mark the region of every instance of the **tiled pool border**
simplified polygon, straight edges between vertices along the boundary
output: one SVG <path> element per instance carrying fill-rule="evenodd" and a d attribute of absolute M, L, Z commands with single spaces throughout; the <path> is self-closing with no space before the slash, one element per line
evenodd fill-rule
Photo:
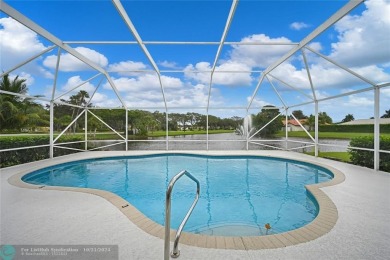
<path fill-rule="evenodd" d="M 319 212 L 316 218 L 308 224 L 300 228 L 290 231 L 282 233 L 263 236 L 242 236 L 238 237 L 220 236 L 211 236 L 195 234 L 183 232 L 180 239 L 181 244 L 206 248 L 246 250 L 252 250 L 280 248 L 307 242 L 318 238 L 326 234 L 333 228 L 337 221 L 338 217 L 338 212 L 336 206 L 332 201 L 320 188 L 336 185 L 344 181 L 345 177 L 343 173 L 333 167 L 315 162 L 311 160 L 293 159 L 299 161 L 309 163 L 323 167 L 331 171 L 335 177 L 330 181 L 306 186 L 307 191 L 317 200 L 319 207 Z M 87 188 L 60 187 L 56 186 L 42 186 L 25 183 L 20 179 L 27 173 L 61 163 L 77 160 L 81 159 L 76 155 L 60 157 L 64 160 L 46 160 L 37 167 L 33 167 L 29 170 L 16 173 L 9 178 L 8 182 L 13 185 L 22 188 L 48 190 L 72 191 L 93 194 L 102 197 L 111 203 L 117 208 L 131 221 L 141 229 L 151 235 L 164 239 L 164 226 L 156 223 L 144 215 L 127 201 L 117 195 L 107 191 Z M 226 151 L 222 154 L 196 151 L 174 152 L 170 151 L 166 153 L 213 155 L 225 155 Z M 93 156 L 84 159 L 101 158 L 114 156 L 118 156 L 117 154 L 93 152 Z M 162 154 L 166 152 L 160 151 L 149 152 L 133 154 L 129 152 L 122 154 L 124 156 L 139 155 Z M 247 153 L 239 152 L 235 155 L 246 155 L 267 157 L 263 155 L 252 152 Z M 268 155 L 270 157 L 286 159 L 292 159 L 284 156 Z M 176 230 L 171 230 L 171 241 L 174 240 Z M 35 166 L 36 162 L 31 164 Z"/>

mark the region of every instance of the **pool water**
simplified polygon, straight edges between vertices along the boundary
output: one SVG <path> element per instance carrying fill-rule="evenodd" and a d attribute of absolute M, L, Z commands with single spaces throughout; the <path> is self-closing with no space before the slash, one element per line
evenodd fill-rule
<path fill-rule="evenodd" d="M 25 175 L 22 180 L 31 184 L 44 185 L 93 188 L 110 191 L 122 197 L 155 222 L 164 225 L 165 217 L 165 194 L 169 182 L 174 175 L 185 169 L 197 178 L 200 182 L 201 188 L 199 201 L 185 227 L 183 231 L 211 235 L 238 236 L 254 236 L 279 233 L 299 228 L 310 222 L 316 217 L 318 210 L 317 202 L 306 191 L 304 185 L 322 182 L 330 180 L 333 176 L 331 172 L 318 166 L 297 161 L 265 157 L 251 156 L 209 156 L 174 154 L 164 154 L 160 155 L 119 157 L 78 161 L 59 165 L 44 169 Z M 194 199 L 196 191 L 196 184 L 184 176 L 175 183 L 172 196 L 171 228 L 176 229 L 184 217 Z M 272 226 L 268 231 L 264 226 L 268 223 Z"/>

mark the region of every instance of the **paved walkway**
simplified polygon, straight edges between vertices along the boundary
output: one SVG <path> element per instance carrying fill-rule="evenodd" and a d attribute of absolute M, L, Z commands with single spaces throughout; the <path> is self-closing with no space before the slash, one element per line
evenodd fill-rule
<path fill-rule="evenodd" d="M 89 194 L 64 191 L 36 190 L 19 188 L 9 184 L 7 180 L 10 176 L 18 172 L 28 170 L 51 163 L 52 161 L 47 160 L 3 169 L 0 175 L 1 198 L 0 217 L 0 244 L 23 245 L 94 245 L 115 244 L 119 245 L 119 253 L 120 259 L 163 259 L 163 240 L 152 236 L 141 230 L 127 219 L 117 208 L 103 198 Z M 266 155 L 271 155 L 327 164 L 340 170 L 345 174 L 346 180 L 340 184 L 322 189 L 333 201 L 338 208 L 339 218 L 334 228 L 327 234 L 313 241 L 285 248 L 261 250 L 231 250 L 209 249 L 180 245 L 181 255 L 179 259 L 329 259 L 387 259 L 390 254 L 390 174 L 351 165 L 291 152 L 271 151 L 246 151 L 232 152 L 222 151 L 223 154 L 232 153 Z M 108 152 L 88 152 L 80 154 L 55 158 L 54 162 L 63 162 L 70 159 L 89 158 L 98 154 L 103 155 Z M 133 154 L 144 154 L 150 152 L 111 152 L 110 155 Z M 207 152 L 214 155 L 219 152 Z"/>

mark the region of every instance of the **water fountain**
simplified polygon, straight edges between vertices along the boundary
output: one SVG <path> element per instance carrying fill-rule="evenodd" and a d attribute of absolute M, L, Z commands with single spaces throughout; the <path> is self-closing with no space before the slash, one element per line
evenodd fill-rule
<path fill-rule="evenodd" d="M 250 115 L 248 115 L 244 118 L 243 123 L 243 124 L 239 126 L 236 130 L 236 132 L 237 134 L 242 136 L 249 137 L 255 132 L 255 128 L 252 125 L 252 116 Z"/>

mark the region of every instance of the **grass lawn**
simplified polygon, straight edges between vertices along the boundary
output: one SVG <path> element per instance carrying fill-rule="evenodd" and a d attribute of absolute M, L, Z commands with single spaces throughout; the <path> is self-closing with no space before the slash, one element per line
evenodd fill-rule
<path fill-rule="evenodd" d="M 319 157 L 335 160 L 349 163 L 351 162 L 350 158 L 350 154 L 347 152 L 319 152 Z M 314 157 L 314 152 L 308 152 L 305 154 L 313 155 Z"/>
<path fill-rule="evenodd" d="M 341 139 L 350 139 L 356 137 L 368 136 L 372 136 L 375 134 L 371 133 L 360 133 L 340 132 L 319 132 L 319 138 Z M 296 131 L 294 132 L 288 132 L 288 136 L 291 137 L 296 137 L 305 138 L 309 139 L 310 137 L 303 131 Z M 275 135 L 279 137 L 283 137 L 285 136 L 285 132 L 284 131 L 280 131 Z M 381 134 L 381 136 L 386 137 L 390 137 L 390 134 L 386 133 L 385 134 Z M 314 132 L 310 132 L 310 133 L 314 138 Z"/>

